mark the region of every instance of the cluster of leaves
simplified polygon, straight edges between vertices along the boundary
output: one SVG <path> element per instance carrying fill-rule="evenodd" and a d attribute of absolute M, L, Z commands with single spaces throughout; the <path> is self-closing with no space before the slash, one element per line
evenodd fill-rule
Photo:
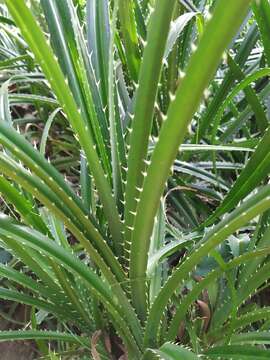
<path fill-rule="evenodd" d="M 0 7 L 0 189 L 1 193 L 0 242 L 5 259 L 0 266 L 1 283 L 0 298 L 32 307 L 30 322 L 23 331 L 0 331 L 0 341 L 34 339 L 43 358 L 70 358 L 127 359 L 269 359 L 270 309 L 258 294 L 266 288 L 269 277 L 270 229 L 270 186 L 266 182 L 270 171 L 269 84 L 270 64 L 270 1 L 226 0 L 113 0 L 31 0 L 6 0 Z M 51 346 L 59 355 L 52 353 Z"/>

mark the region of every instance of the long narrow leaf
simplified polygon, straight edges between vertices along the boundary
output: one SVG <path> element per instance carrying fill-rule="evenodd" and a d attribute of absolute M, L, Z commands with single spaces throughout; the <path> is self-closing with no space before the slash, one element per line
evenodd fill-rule
<path fill-rule="evenodd" d="M 218 3 L 212 18 L 206 27 L 197 50 L 193 55 L 188 66 L 186 75 L 182 80 L 178 89 L 176 95 L 169 108 L 167 118 L 162 127 L 158 142 L 151 158 L 151 162 L 147 170 L 147 175 L 144 181 L 143 188 L 138 205 L 132 237 L 131 257 L 130 266 L 130 276 L 132 280 L 132 295 L 135 306 L 140 317 L 145 320 L 146 314 L 146 306 L 147 302 L 145 277 L 147 265 L 147 257 L 149 246 L 149 242 L 152 231 L 155 216 L 157 212 L 159 202 L 172 164 L 177 154 L 180 143 L 183 142 L 187 129 L 189 123 L 200 102 L 204 90 L 216 69 L 223 51 L 226 45 L 234 34 L 248 8 L 249 1 L 227 1 L 223 0 Z M 209 52 L 212 54 L 211 61 L 208 57 Z M 196 82 L 196 88 L 193 87 Z M 204 68 L 203 72 L 200 70 Z M 179 120 L 179 113 L 181 116 Z"/>

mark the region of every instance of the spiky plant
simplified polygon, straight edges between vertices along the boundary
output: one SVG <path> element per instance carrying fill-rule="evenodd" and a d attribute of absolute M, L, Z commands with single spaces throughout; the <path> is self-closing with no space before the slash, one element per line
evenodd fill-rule
<path fill-rule="evenodd" d="M 31 330 L 0 332 L 0 340 L 34 339 L 46 356 L 43 340 L 59 341 L 58 351 L 74 359 L 74 351 L 86 350 L 91 358 L 166 359 L 197 359 L 202 356 L 212 359 L 267 359 L 270 355 L 264 345 L 269 343 L 270 309 L 248 299 L 266 285 L 269 277 L 269 230 L 270 186 L 265 184 L 270 167 L 268 119 L 265 100 L 269 92 L 270 56 L 267 32 L 270 26 L 270 6 L 268 1 L 230 0 L 205 1 L 147 0 L 87 0 L 42 0 L 38 1 L 4 0 L 11 18 L 4 7 L 1 19 L 1 54 L 0 163 L 0 191 L 8 206 L 0 219 L 1 246 L 12 254 L 14 260 L 0 267 L 0 273 L 6 281 L 0 289 L 0 298 L 28 304 L 33 308 Z M 38 330 L 37 324 L 51 315 L 58 320 L 61 332 Z M 260 348 L 249 344 L 263 344 Z"/>

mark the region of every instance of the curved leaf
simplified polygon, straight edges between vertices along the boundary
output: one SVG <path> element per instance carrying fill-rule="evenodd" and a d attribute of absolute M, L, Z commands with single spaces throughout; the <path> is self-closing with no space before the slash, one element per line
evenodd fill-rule
<path fill-rule="evenodd" d="M 210 359 L 219 359 L 221 358 L 225 360 L 225 359 L 242 360 L 253 359 L 251 360 L 269 359 L 270 355 L 270 351 L 254 347 L 255 346 L 248 346 L 246 345 L 242 346 L 232 345 L 230 346 L 224 346 L 216 347 L 212 348 L 205 353 Z"/>
<path fill-rule="evenodd" d="M 172 100 L 168 110 L 167 118 L 163 123 L 159 138 L 151 158 L 151 162 L 147 169 L 147 174 L 143 183 L 143 188 L 140 194 L 132 235 L 132 242 L 130 260 L 130 272 L 132 295 L 133 302 L 141 319 L 146 319 L 147 299 L 147 293 L 145 280 L 147 265 L 147 259 L 151 234 L 160 199 L 172 165 L 178 152 L 179 146 L 183 141 L 189 124 L 200 102 L 203 92 L 216 70 L 223 52 L 226 46 L 229 42 L 240 24 L 248 9 L 249 1 L 220 0 L 215 8 L 214 14 L 206 26 L 197 50 L 191 58 L 187 68 L 186 75 L 181 81 L 175 96 Z M 137 146 L 141 146 L 139 139 Z M 207 55 L 211 52 L 211 58 Z M 204 71 L 200 71 L 203 67 Z M 179 122 L 179 114 L 181 115 Z"/>
<path fill-rule="evenodd" d="M 241 205 L 210 231 L 205 236 L 196 246 L 188 257 L 181 263 L 168 280 L 163 287 L 152 306 L 147 320 L 147 324 L 145 332 L 145 344 L 148 346 L 155 346 L 157 340 L 156 338 L 162 314 L 165 309 L 169 299 L 194 269 L 197 266 L 204 256 L 206 256 L 231 234 L 239 228 L 261 213 L 267 210 L 270 206 L 270 186 L 266 186 L 257 194 Z"/>

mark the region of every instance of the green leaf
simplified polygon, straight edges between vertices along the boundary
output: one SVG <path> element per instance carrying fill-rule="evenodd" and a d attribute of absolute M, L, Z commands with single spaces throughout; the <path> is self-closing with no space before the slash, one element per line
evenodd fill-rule
<path fill-rule="evenodd" d="M 44 157 L 45 155 L 46 145 L 49 134 L 50 129 L 55 118 L 58 113 L 58 112 L 62 109 L 58 108 L 51 113 L 45 125 L 42 135 L 42 137 L 40 141 L 40 152 Z"/>
<path fill-rule="evenodd" d="M 140 65 L 140 59 L 141 59 L 139 47 L 139 42 L 137 32 L 135 15 L 134 11 L 135 5 L 134 7 L 134 2 L 130 1 L 123 0 L 119 0 L 119 18 L 121 26 L 120 28 L 122 33 L 125 50 L 125 54 L 127 59 L 127 63 L 129 72 L 130 72 L 131 78 L 134 82 L 138 81 Z"/>
<path fill-rule="evenodd" d="M 137 344 L 130 331 L 127 322 L 133 329 L 138 341 L 140 340 L 139 334 L 141 331 L 136 317 L 132 314 L 132 310 L 128 302 L 123 295 L 119 296 L 114 293 L 119 289 L 116 284 L 111 287 L 105 282 L 80 260 L 68 251 L 46 237 L 39 233 L 15 223 L 9 218 L 3 215 L 0 219 L 0 236 L 9 236 L 12 234 L 13 241 L 20 242 L 28 246 L 44 253 L 54 258 L 57 263 L 81 277 L 89 289 L 103 304 L 108 310 L 116 324 L 118 329 L 123 329 L 122 335 L 131 351 L 138 351 Z M 39 307 L 52 312 L 55 312 L 50 304 L 46 307 L 41 303 L 37 304 L 36 300 L 31 300 L 25 295 L 23 295 L 29 304 Z M 0 296 L 9 296 L 1 291 Z M 12 293 L 14 298 L 18 295 Z M 125 303 L 124 307 L 121 306 Z M 9 241 L 8 239 L 4 241 Z"/>
<path fill-rule="evenodd" d="M 29 330 L 13 330 L 8 331 L 0 331 L 0 342 L 7 341 L 15 341 L 22 340 L 20 341 L 29 340 L 41 340 L 58 341 L 62 341 L 70 343 L 74 343 L 88 347 L 89 345 L 89 339 L 85 337 L 67 333 L 63 333 L 55 331 L 49 331 Z"/>
<path fill-rule="evenodd" d="M 164 343 L 159 350 L 147 349 L 142 359 L 143 360 L 153 360 L 157 359 L 172 360 L 199 360 L 199 357 L 196 355 L 191 351 L 181 346 L 175 345 L 171 343 Z"/>
<path fill-rule="evenodd" d="M 159 262 L 161 255 L 158 253 L 164 249 L 165 235 L 165 228 L 166 230 L 165 222 L 164 205 L 161 203 L 154 228 L 149 251 L 150 259 L 152 260 L 148 265 L 148 275 L 150 280 L 149 283 L 149 298 L 151 303 L 156 296 L 159 292 L 163 282 L 163 278 L 164 274 L 163 274 L 166 270 Z"/>
<path fill-rule="evenodd" d="M 175 20 L 171 22 L 170 30 L 169 32 L 165 50 L 164 57 L 166 60 L 171 51 L 172 51 L 173 47 L 184 28 L 193 17 L 197 15 L 197 13 L 195 12 L 189 12 L 182 15 L 181 15 Z"/>
<path fill-rule="evenodd" d="M 155 267 L 163 261 L 168 257 L 176 252 L 182 248 L 190 244 L 193 241 L 188 237 L 184 237 L 181 239 L 177 240 L 173 240 L 167 244 L 162 246 L 161 248 L 149 255 L 147 272 L 148 276 L 150 276 Z"/>
<path fill-rule="evenodd" d="M 38 299 L 40 298 L 35 298 L 31 296 L 24 294 L 18 291 L 11 290 L 3 288 L 0 288 L 0 298 L 6 300 L 14 301 L 19 303 L 37 307 L 44 310 L 48 311 L 49 313 L 53 313 L 57 314 L 58 310 L 56 306 L 48 302 Z"/>
<path fill-rule="evenodd" d="M 243 285 L 237 288 L 237 299 L 235 305 L 237 308 L 249 298 L 256 293 L 261 286 L 269 279 L 269 272 L 270 266 L 267 262 L 249 277 L 247 277 Z M 209 331 L 209 336 L 222 337 L 224 331 L 224 327 L 230 326 L 234 329 L 238 327 L 240 319 L 232 320 L 234 321 L 229 320 L 225 326 L 223 324 L 226 320 L 232 308 L 230 302 L 227 302 L 225 297 L 225 301 L 218 307 L 213 315 L 211 325 L 211 331 Z M 247 321 L 251 320 L 250 323 L 252 323 L 253 315 L 256 316 L 253 312 L 249 312 L 249 316 L 245 320 Z"/>
<path fill-rule="evenodd" d="M 78 232 L 84 247 L 88 251 L 97 253 L 95 249 L 91 245 L 88 240 L 83 240 L 87 231 L 91 242 L 97 240 L 99 243 L 96 248 L 100 248 L 101 254 L 104 250 L 107 253 L 102 260 L 100 256 L 93 255 L 93 258 L 98 262 L 98 258 L 103 262 L 109 261 L 110 267 L 115 269 L 122 281 L 126 279 L 118 261 L 117 261 L 108 245 L 104 240 L 97 228 L 95 221 L 85 210 L 79 198 L 65 181 L 61 174 L 48 162 L 42 157 L 40 153 L 36 150 L 21 136 L 12 128 L 0 121 L 0 142 L 6 145 L 9 150 L 15 153 L 18 158 L 34 172 L 38 176 L 34 177 L 22 168 L 12 171 L 11 168 L 18 167 L 18 164 L 7 159 L 6 155 L 0 154 L 1 161 L 6 163 L 5 172 L 9 171 L 9 175 L 17 181 L 19 176 L 25 180 L 18 181 L 23 187 L 32 185 L 31 191 L 33 195 L 39 198 L 42 196 L 42 202 L 48 207 L 60 211 L 65 216 L 60 218 L 70 225 L 77 236 Z"/>
<path fill-rule="evenodd" d="M 2 176 L 0 179 L 0 191 L 3 197 L 9 202 L 13 204 L 22 217 L 24 221 L 28 224 L 33 226 L 45 234 L 48 234 L 48 229 L 36 211 L 31 203 L 20 191 L 16 189 L 17 188 Z"/>
<path fill-rule="evenodd" d="M 216 347 L 212 348 L 205 353 L 210 359 L 220 359 L 218 358 L 227 359 L 233 359 L 237 360 L 242 359 L 240 360 L 253 359 L 251 360 L 269 359 L 270 355 L 270 351 L 257 348 L 253 346 L 246 346 L 248 345 L 240 346 L 232 345 L 230 346 L 224 346 Z"/>
<path fill-rule="evenodd" d="M 259 214 L 270 208 L 270 186 L 266 186 L 257 194 L 252 197 L 235 210 L 222 221 L 207 233 L 203 239 L 196 244 L 191 253 L 178 267 L 173 273 L 163 287 L 152 306 L 148 317 L 144 340 L 147 347 L 148 346 L 155 346 L 157 340 L 156 338 L 162 314 L 171 296 L 188 277 L 190 272 L 200 263 L 204 256 L 206 256 L 234 232 Z"/>
<path fill-rule="evenodd" d="M 252 331 L 246 333 L 236 334 L 232 335 L 231 339 L 231 343 L 234 344 L 270 344 L 270 333 L 266 331 Z"/>
<path fill-rule="evenodd" d="M 270 5 L 268 0 L 261 0 L 259 1 L 254 1 L 253 4 L 253 11 L 260 31 L 265 53 L 266 59 L 269 66 L 270 66 L 270 46 L 269 39 L 268 35 L 270 30 Z"/>
<path fill-rule="evenodd" d="M 247 86 L 244 90 L 246 98 L 250 105 L 255 115 L 256 119 L 256 121 L 261 132 L 263 132 L 268 126 L 269 122 L 263 107 L 260 102 L 258 97 L 255 91 L 251 86 Z M 230 68 L 234 73 L 238 80 L 242 80 L 245 78 L 245 74 L 242 71 L 240 67 L 229 54 L 227 54 L 228 62 L 228 64 Z"/>
<path fill-rule="evenodd" d="M 270 137 L 270 127 L 269 127 L 260 141 L 255 151 L 230 190 L 221 204 L 209 218 L 204 222 L 203 226 L 207 226 L 214 222 L 217 218 L 233 208 L 237 203 L 254 190 L 255 187 L 257 186 L 266 178 L 270 171 L 270 153 L 269 149 Z"/>
<path fill-rule="evenodd" d="M 106 178 L 96 151 L 90 129 L 85 123 L 69 88 L 66 83 L 65 78 L 56 59 L 55 59 L 50 46 L 47 42 L 45 37 L 35 20 L 33 16 L 23 0 L 5 0 L 8 8 L 18 26 L 21 30 L 23 35 L 27 41 L 48 80 L 65 112 L 75 132 L 78 136 L 81 144 L 91 168 L 100 197 L 104 206 L 104 210 L 108 219 L 113 237 L 116 241 L 121 238 L 121 225 L 115 202 L 112 195 L 110 186 Z"/>
<path fill-rule="evenodd" d="M 148 33 L 141 66 L 138 87 L 135 98 L 134 116 L 132 120 L 132 131 L 130 137 L 130 148 L 128 156 L 127 182 L 125 199 L 126 203 L 125 208 L 125 235 L 127 244 L 130 240 L 134 219 L 134 212 L 136 212 L 137 202 L 136 200 L 139 196 L 139 191 L 142 185 L 144 177 L 144 171 L 146 167 L 145 161 L 147 157 L 148 144 L 154 111 L 155 102 L 158 90 L 158 84 L 162 67 L 163 56 L 166 44 L 171 19 L 174 7 L 175 0 L 157 0 L 148 27 Z M 131 269 L 132 274 L 134 269 Z"/>
<path fill-rule="evenodd" d="M 212 123 L 212 119 L 215 115 L 223 101 L 225 100 L 227 95 L 235 81 L 235 77 L 232 71 L 226 72 L 226 74 L 214 97 L 210 102 L 201 119 L 200 120 L 198 132 L 197 136 L 199 141 L 205 134 L 207 130 Z M 252 49 L 256 43 L 259 37 L 256 24 L 253 24 L 249 29 L 247 34 L 245 38 L 242 42 L 240 47 L 234 59 L 237 64 L 242 68 L 249 56 Z"/>
<path fill-rule="evenodd" d="M 228 105 L 238 93 L 246 88 L 249 84 L 258 79 L 266 76 L 270 74 L 270 68 L 264 68 L 266 69 L 261 69 L 252 74 L 248 76 L 236 86 L 233 88 L 232 92 L 228 95 L 216 114 L 214 119 L 213 122 L 213 127 L 211 139 L 214 144 L 216 142 L 215 138 L 217 133 L 221 118 L 224 111 Z M 267 120 L 265 120 L 263 129 L 267 128 Z"/>
<path fill-rule="evenodd" d="M 154 220 L 164 188 L 166 182 L 172 165 L 178 152 L 179 146 L 183 141 L 189 124 L 200 102 L 203 92 L 216 70 L 223 52 L 237 29 L 246 13 L 249 5 L 249 1 L 221 0 L 217 5 L 211 20 L 207 24 L 197 50 L 191 58 L 185 76 L 181 81 L 175 96 L 172 101 L 168 110 L 167 118 L 164 122 L 160 133 L 159 138 L 151 158 L 151 162 L 147 169 L 147 175 L 144 180 L 143 187 L 137 207 L 137 213 L 135 217 L 134 228 L 132 235 L 132 242 L 130 259 L 130 277 L 132 281 L 132 294 L 133 302 L 140 317 L 145 320 L 146 314 L 147 302 L 145 277 L 147 266 L 147 257 Z M 182 115 L 179 122 L 179 114 Z M 209 53 L 211 53 L 211 58 L 208 57 Z"/>
<path fill-rule="evenodd" d="M 270 248 L 264 249 L 247 253 L 244 254 L 230 261 L 226 264 L 225 268 L 217 268 L 208 273 L 206 277 L 199 282 L 194 285 L 192 289 L 188 294 L 184 296 L 180 303 L 178 305 L 173 319 L 171 322 L 166 338 L 167 340 L 172 341 L 176 337 L 181 321 L 185 319 L 188 309 L 198 298 L 201 293 L 211 284 L 216 284 L 217 279 L 222 276 L 223 272 L 228 272 L 242 264 L 251 263 L 259 258 L 263 259 L 268 255 Z M 222 328 L 222 338 L 224 336 L 226 329 Z"/>
<path fill-rule="evenodd" d="M 121 171 L 119 143 L 117 128 L 117 121 L 120 119 L 117 116 L 115 109 L 115 102 L 116 96 L 115 89 L 114 56 L 114 42 L 116 30 L 116 17 L 118 9 L 119 1 L 115 1 L 112 18 L 111 25 L 111 31 L 109 53 L 110 51 L 109 59 L 108 82 L 108 101 L 109 113 L 110 135 L 111 154 L 112 164 L 112 172 L 113 186 L 114 196 L 118 205 L 121 200 L 123 201 L 123 193 Z M 122 254 L 122 249 L 118 249 L 117 253 L 118 255 Z"/>
<path fill-rule="evenodd" d="M 200 358 L 199 357 L 189 350 L 183 347 L 169 343 L 165 343 L 165 344 L 161 346 L 160 350 L 168 359 L 173 360 L 181 359 L 186 360 L 197 360 Z"/>
<path fill-rule="evenodd" d="M 92 55 L 93 66 L 94 68 L 97 80 L 98 82 L 100 79 L 100 87 L 102 94 L 103 103 L 104 107 L 107 103 L 108 85 L 108 70 L 109 58 L 110 54 L 109 51 L 110 35 L 109 12 L 109 4 L 108 0 L 87 0 L 87 35 L 89 51 Z"/>

